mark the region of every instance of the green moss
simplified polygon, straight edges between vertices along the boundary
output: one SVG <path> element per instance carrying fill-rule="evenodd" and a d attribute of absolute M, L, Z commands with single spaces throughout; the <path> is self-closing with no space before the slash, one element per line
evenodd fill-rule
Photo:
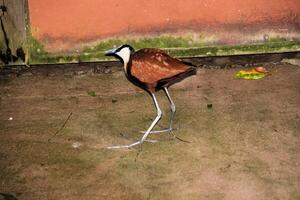
<path fill-rule="evenodd" d="M 204 41 L 201 41 L 201 40 L 197 42 L 193 41 L 192 37 L 191 36 L 183 37 L 174 37 L 166 35 L 162 35 L 164 36 L 156 37 L 137 38 L 133 39 L 112 39 L 104 41 L 100 43 L 94 47 L 85 49 L 84 52 L 93 52 L 98 51 L 96 52 L 103 51 L 102 52 L 115 46 L 119 46 L 123 44 L 129 44 L 133 46 L 137 49 L 153 47 L 154 48 L 172 48 L 187 47 L 191 47 L 199 44 L 203 45 Z"/>
<path fill-rule="evenodd" d="M 84 49 L 81 54 L 51 54 L 45 51 L 43 44 L 42 44 L 32 37 L 30 37 L 29 47 L 30 51 L 30 63 L 64 63 L 89 62 L 96 61 L 113 60 L 114 58 L 105 56 L 105 51 L 113 47 L 119 46 L 125 43 L 132 45 L 136 49 L 151 47 L 165 49 L 170 54 L 177 57 L 191 57 L 196 56 L 200 57 L 209 56 L 238 55 L 248 54 L 281 52 L 300 51 L 300 41 L 290 41 L 284 38 L 270 38 L 268 41 L 260 43 L 255 43 L 243 45 L 235 45 L 231 46 L 214 44 L 207 39 L 201 36 L 196 38 L 192 36 L 178 37 L 164 35 L 159 37 L 155 37 L 120 39 L 119 38 L 102 41 L 96 46 Z"/>
<path fill-rule="evenodd" d="M 28 44 L 27 47 L 28 47 L 30 62 L 31 60 L 35 60 L 39 61 L 41 58 L 42 57 L 49 56 L 45 49 L 43 44 L 41 43 L 30 34 L 28 34 L 27 43 Z"/>
<path fill-rule="evenodd" d="M 276 37 L 272 38 L 268 38 L 270 39 L 267 41 L 272 42 L 274 43 L 275 42 L 283 42 L 290 41 L 286 38 L 279 37 Z"/>

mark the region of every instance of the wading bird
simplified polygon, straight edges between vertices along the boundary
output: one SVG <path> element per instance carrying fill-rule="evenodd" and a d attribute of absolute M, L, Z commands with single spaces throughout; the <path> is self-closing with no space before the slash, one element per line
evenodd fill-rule
<path fill-rule="evenodd" d="M 106 51 L 106 56 L 113 56 L 119 59 L 123 64 L 125 74 L 128 80 L 137 86 L 141 88 L 150 94 L 154 102 L 157 111 L 157 115 L 147 130 L 143 132 L 144 134 L 140 140 L 129 145 L 113 146 L 107 148 L 129 148 L 144 142 L 150 133 L 171 132 L 172 128 L 173 119 L 175 112 L 175 105 L 168 91 L 168 87 L 192 75 L 196 75 L 196 68 L 191 64 L 172 57 L 162 50 L 153 48 L 147 48 L 141 49 L 135 52 L 134 48 L 126 44 L 116 48 Z M 157 131 L 152 131 L 155 126 L 162 117 L 162 113 L 154 93 L 163 89 L 169 101 L 171 109 L 171 114 L 169 124 L 169 128 Z"/>

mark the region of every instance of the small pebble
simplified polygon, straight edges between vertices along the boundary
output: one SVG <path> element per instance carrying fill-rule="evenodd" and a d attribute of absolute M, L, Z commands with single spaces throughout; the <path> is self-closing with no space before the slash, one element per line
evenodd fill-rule
<path fill-rule="evenodd" d="M 72 145 L 73 148 L 79 148 L 82 144 L 79 142 L 74 142 Z"/>
<path fill-rule="evenodd" d="M 9 119 L 7 120 L 12 121 L 13 119 L 13 117 L 9 117 Z"/>

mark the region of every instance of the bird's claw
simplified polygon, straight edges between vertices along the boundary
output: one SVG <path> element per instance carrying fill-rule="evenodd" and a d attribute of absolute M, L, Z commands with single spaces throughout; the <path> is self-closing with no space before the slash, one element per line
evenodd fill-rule
<path fill-rule="evenodd" d="M 165 128 L 167 129 L 158 130 L 150 131 L 150 134 L 155 134 L 167 132 L 171 133 L 172 132 L 177 130 L 177 128 Z M 147 132 L 145 131 L 139 131 L 139 132 L 144 134 Z"/>
<path fill-rule="evenodd" d="M 105 147 L 108 149 L 115 149 L 128 148 L 128 149 L 135 146 L 140 144 L 141 146 L 143 143 L 144 142 L 155 143 L 159 141 L 155 140 L 153 140 L 147 139 L 143 141 L 141 140 L 136 142 L 128 145 L 120 145 Z"/>

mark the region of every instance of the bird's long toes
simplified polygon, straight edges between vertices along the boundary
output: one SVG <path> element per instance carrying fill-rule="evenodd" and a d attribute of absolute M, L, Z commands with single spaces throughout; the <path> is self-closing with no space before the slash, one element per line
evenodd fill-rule
<path fill-rule="evenodd" d="M 145 142 L 155 143 L 159 141 L 157 140 L 146 139 Z"/>
<path fill-rule="evenodd" d="M 176 129 L 169 128 L 165 128 L 167 129 L 157 130 L 150 131 L 150 134 L 156 134 L 160 133 L 169 132 L 176 130 Z M 139 132 L 144 134 L 147 132 L 145 131 L 139 131 Z"/>
<path fill-rule="evenodd" d="M 160 130 L 156 130 L 150 131 L 150 134 L 157 134 L 167 132 L 172 133 L 170 132 L 176 131 L 180 128 L 167 128 Z M 144 134 L 147 132 L 145 131 L 139 131 L 139 132 Z"/>
<path fill-rule="evenodd" d="M 106 147 L 108 149 L 117 149 L 128 148 L 128 149 L 135 146 L 143 143 L 143 141 L 138 141 L 131 144 L 127 145 L 118 145 Z"/>

